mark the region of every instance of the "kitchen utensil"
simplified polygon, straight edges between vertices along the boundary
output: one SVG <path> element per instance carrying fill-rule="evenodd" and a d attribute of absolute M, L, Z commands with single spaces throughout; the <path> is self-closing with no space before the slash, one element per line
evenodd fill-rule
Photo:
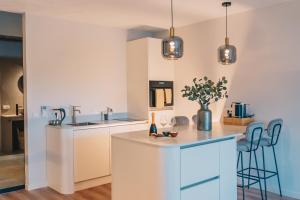
<path fill-rule="evenodd" d="M 172 132 L 174 131 L 170 132 L 171 137 L 177 137 L 178 133 L 179 132 Z"/>
<path fill-rule="evenodd" d="M 166 131 L 164 131 L 163 134 L 166 138 L 167 137 L 170 135 L 170 132 Z"/>
<path fill-rule="evenodd" d="M 61 108 L 56 108 L 58 109 L 52 109 L 54 112 L 55 116 L 55 120 L 50 120 L 49 124 L 52 125 L 61 125 L 66 116 L 66 114 L 65 109 Z"/>

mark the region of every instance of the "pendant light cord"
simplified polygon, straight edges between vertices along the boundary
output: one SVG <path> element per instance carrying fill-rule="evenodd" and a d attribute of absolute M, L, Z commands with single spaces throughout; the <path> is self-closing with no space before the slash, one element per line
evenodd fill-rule
<path fill-rule="evenodd" d="M 228 15 L 227 10 L 228 6 L 226 6 L 226 39 L 228 36 L 228 27 L 227 29 L 228 25 L 228 21 L 227 16 Z"/>
<path fill-rule="evenodd" d="M 171 0 L 171 26 L 173 29 L 173 0 Z"/>

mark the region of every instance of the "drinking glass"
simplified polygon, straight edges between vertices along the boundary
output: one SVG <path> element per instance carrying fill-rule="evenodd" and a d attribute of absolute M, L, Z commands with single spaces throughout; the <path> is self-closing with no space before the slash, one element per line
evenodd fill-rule
<path fill-rule="evenodd" d="M 169 123 L 169 124 L 171 128 L 171 130 L 174 130 L 174 128 L 176 125 L 176 121 L 175 117 L 172 117 Z"/>
<path fill-rule="evenodd" d="M 164 115 L 163 114 L 160 118 L 160 123 L 163 129 L 164 129 L 168 122 L 167 119 L 168 118 Z"/>

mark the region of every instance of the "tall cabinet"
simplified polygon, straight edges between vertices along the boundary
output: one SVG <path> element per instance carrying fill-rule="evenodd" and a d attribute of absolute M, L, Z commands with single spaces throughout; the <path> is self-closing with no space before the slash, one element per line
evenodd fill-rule
<path fill-rule="evenodd" d="M 157 110 L 149 108 L 149 80 L 164 81 L 174 81 L 175 74 L 174 65 L 174 61 L 164 59 L 161 54 L 161 44 L 162 40 L 155 38 L 144 38 L 142 39 L 135 40 L 127 43 L 127 78 L 128 96 L 127 94 L 128 112 L 129 116 L 139 118 L 148 119 L 151 112 L 155 112 L 157 115 L 157 123 L 159 127 L 159 119 L 161 115 L 165 115 L 170 118 L 170 117 L 174 116 L 174 105 L 172 108 Z"/>

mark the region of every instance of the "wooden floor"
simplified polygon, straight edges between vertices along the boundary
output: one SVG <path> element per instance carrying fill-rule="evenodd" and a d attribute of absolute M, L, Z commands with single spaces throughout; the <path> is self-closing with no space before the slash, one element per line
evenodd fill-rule
<path fill-rule="evenodd" d="M 54 191 L 48 188 L 41 189 L 35 190 L 29 192 L 24 190 L 22 190 L 15 192 L 9 193 L 2 195 L 0 195 L 0 200 L 111 200 L 111 187 L 110 183 L 105 185 L 96 187 L 84 190 L 77 192 L 72 195 L 61 195 Z M 246 190 L 246 200 L 259 200 L 260 196 L 257 190 L 249 190 L 251 191 Z M 268 199 L 271 200 L 294 200 L 290 198 L 281 198 L 277 195 L 273 194 L 269 194 Z M 239 196 L 238 200 L 242 200 L 241 194 L 242 194 L 240 190 L 239 189 L 238 196 Z"/>
<path fill-rule="evenodd" d="M 14 155 L 4 155 L 0 156 L 0 189 L 21 185 L 24 185 L 25 181 L 25 172 L 24 167 L 25 169 L 24 162 L 24 154 L 18 154 Z"/>

